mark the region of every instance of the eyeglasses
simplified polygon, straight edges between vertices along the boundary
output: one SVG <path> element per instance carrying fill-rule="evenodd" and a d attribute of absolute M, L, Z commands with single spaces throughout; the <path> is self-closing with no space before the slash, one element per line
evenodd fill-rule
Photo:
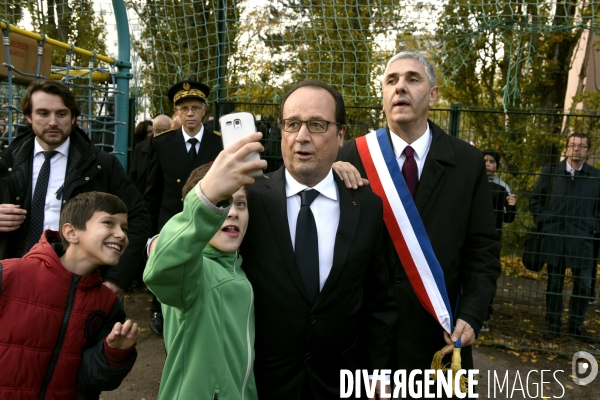
<path fill-rule="evenodd" d="M 588 147 L 587 145 L 583 144 L 570 144 L 566 147 L 573 149 L 573 148 L 577 148 L 583 150 L 587 149 Z"/>
<path fill-rule="evenodd" d="M 286 119 L 282 119 L 279 124 L 281 129 L 284 131 L 292 133 L 298 132 L 301 128 L 302 124 L 306 124 L 307 128 L 310 133 L 325 133 L 328 129 L 329 125 L 333 124 L 336 125 L 341 125 L 341 124 L 334 122 L 316 119 L 312 120 L 304 120 Z"/>
<path fill-rule="evenodd" d="M 204 106 L 200 107 L 196 106 L 189 107 L 187 106 L 183 106 L 181 107 L 175 107 L 178 111 L 183 113 L 186 114 L 191 110 L 195 115 L 197 113 L 204 109 Z"/>

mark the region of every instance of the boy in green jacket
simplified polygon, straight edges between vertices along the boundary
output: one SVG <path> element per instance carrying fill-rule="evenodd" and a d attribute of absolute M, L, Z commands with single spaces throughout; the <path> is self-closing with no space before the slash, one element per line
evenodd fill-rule
<path fill-rule="evenodd" d="M 205 176 L 185 196 L 183 212 L 176 215 L 164 226 L 148 261 L 144 274 L 144 281 L 162 304 L 164 320 L 164 338 L 167 354 L 158 399 L 257 399 L 253 372 L 254 312 L 252 287 L 241 267 L 241 259 L 237 252 L 246 231 L 248 214 L 245 186 L 255 182 L 248 174 L 255 170 L 267 168 L 266 160 L 243 162 L 245 157 L 255 151 L 264 151 L 258 140 L 263 136 L 259 133 L 254 133 L 222 151 L 211 166 L 198 168 L 209 169 Z M 198 175 L 195 170 L 191 179 Z"/>

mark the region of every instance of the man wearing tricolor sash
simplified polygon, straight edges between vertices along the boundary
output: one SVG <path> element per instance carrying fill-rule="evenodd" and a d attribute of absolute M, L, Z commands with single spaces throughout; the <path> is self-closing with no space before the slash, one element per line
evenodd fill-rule
<path fill-rule="evenodd" d="M 496 289 L 496 281 L 500 272 L 499 253 L 500 247 L 498 234 L 494 228 L 494 216 L 484 161 L 480 151 L 466 142 L 448 135 L 428 118 L 428 112 L 439 95 L 434 68 L 421 54 L 403 51 L 391 58 L 384 73 L 382 96 L 388 127 L 345 143 L 339 154 L 339 160 L 351 163 L 359 171 L 354 173 L 347 163 L 336 163 L 334 167 L 349 188 L 365 184 L 357 175 L 368 178 L 372 190 L 382 198 L 384 205 L 384 219 L 387 230 L 385 242 L 397 302 L 399 322 L 398 347 L 398 369 L 430 369 L 434 353 L 447 345 L 442 354 L 449 355 L 455 346 L 462 347 L 462 369 L 473 368 L 471 348 L 486 316 L 487 306 Z"/>

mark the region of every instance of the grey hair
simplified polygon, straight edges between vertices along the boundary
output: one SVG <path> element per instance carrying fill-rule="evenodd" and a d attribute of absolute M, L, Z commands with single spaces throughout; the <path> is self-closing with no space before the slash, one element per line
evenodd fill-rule
<path fill-rule="evenodd" d="M 392 63 L 400 59 L 413 59 L 422 64 L 428 77 L 430 83 L 432 87 L 437 85 L 437 78 L 434 67 L 432 65 L 427 59 L 426 57 L 421 54 L 415 52 L 409 51 L 402 51 L 402 52 L 395 54 L 387 63 L 383 77 L 384 79 L 387 74 L 389 68 Z"/>

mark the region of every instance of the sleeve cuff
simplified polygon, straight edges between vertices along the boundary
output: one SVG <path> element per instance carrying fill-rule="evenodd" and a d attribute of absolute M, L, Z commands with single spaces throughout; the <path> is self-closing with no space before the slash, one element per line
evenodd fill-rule
<path fill-rule="evenodd" d="M 109 365 L 116 368 L 122 368 L 128 364 L 130 354 L 135 350 L 135 344 L 127 349 L 116 349 L 110 348 L 104 339 L 103 350 L 103 355 Z"/>
<path fill-rule="evenodd" d="M 464 313 L 458 313 L 456 319 L 461 319 L 468 323 L 473 329 L 475 333 L 476 338 L 482 326 L 480 322 L 472 316 Z"/>
<path fill-rule="evenodd" d="M 200 184 L 203 181 L 199 181 L 195 188 L 195 192 L 203 204 L 212 211 L 219 214 L 227 214 L 233 203 L 233 198 L 231 197 L 226 201 L 221 202 L 217 205 L 212 204 L 210 200 L 205 196 L 201 189 Z"/>

